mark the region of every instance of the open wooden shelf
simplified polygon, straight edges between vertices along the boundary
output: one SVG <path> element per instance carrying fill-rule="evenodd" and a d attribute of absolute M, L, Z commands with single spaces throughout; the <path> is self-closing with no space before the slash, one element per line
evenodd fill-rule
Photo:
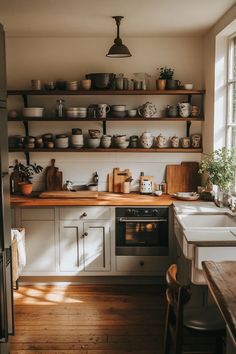
<path fill-rule="evenodd" d="M 113 152 L 117 152 L 122 153 L 120 152 L 129 153 L 202 153 L 202 148 L 152 148 L 148 149 L 140 148 L 128 148 L 124 149 L 114 148 L 98 148 L 94 149 L 90 148 L 80 148 L 82 149 L 74 148 L 36 148 L 32 149 L 22 148 L 11 148 L 10 147 L 9 152 L 22 152 L 26 153 L 33 152 L 78 152 L 82 153 L 89 152 L 106 152 L 108 153 Z"/>
<path fill-rule="evenodd" d="M 198 121 L 200 122 L 204 120 L 204 118 L 202 117 L 193 118 L 191 117 L 187 118 L 177 117 L 173 118 L 167 117 L 155 117 L 151 118 L 137 117 L 127 117 L 119 118 L 115 117 L 97 118 L 70 118 L 42 117 L 13 117 L 15 118 L 8 117 L 8 121 L 21 121 L 27 122 L 32 121 L 38 121 L 42 122 L 47 121 L 55 121 L 59 122 L 64 121 L 84 121 L 82 122 L 91 121 L 122 121 L 174 121 L 181 122 L 179 121 L 186 122 Z"/>
<path fill-rule="evenodd" d="M 87 90 L 89 91 L 83 90 L 72 91 L 64 90 L 8 90 L 6 94 L 10 95 L 53 95 L 61 96 L 66 95 L 204 95 L 206 90 L 186 90 L 180 89 L 178 90 Z"/>

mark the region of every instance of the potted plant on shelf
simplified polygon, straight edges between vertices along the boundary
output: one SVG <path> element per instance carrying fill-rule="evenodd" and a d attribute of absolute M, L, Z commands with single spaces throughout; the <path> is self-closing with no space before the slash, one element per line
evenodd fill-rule
<path fill-rule="evenodd" d="M 208 177 L 207 182 L 211 189 L 215 195 L 215 199 L 220 205 L 227 204 L 228 194 L 232 188 L 235 182 L 235 173 L 236 153 L 235 149 L 228 149 L 224 146 L 223 148 L 213 151 L 212 154 L 206 155 L 206 158 L 201 161 L 199 172 L 201 175 L 206 173 Z"/>
<path fill-rule="evenodd" d="M 159 68 L 156 70 L 159 70 L 159 79 L 157 81 L 157 89 L 161 90 L 168 89 L 168 84 L 170 87 L 169 80 L 174 81 L 176 80 L 173 80 L 174 70 L 175 69 L 167 68 L 166 66 L 164 67 Z"/>
<path fill-rule="evenodd" d="M 32 179 L 34 175 L 34 174 L 38 174 L 44 169 L 41 166 L 36 164 L 36 163 L 28 165 L 23 165 L 25 164 L 19 163 L 17 159 L 14 166 L 10 166 L 13 170 L 13 174 L 17 177 L 18 183 L 18 184 L 23 195 L 30 195 L 32 192 Z"/>

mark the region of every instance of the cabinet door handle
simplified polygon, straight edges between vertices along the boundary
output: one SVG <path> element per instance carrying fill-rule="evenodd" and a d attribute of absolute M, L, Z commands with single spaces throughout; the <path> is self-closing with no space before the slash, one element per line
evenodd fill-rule
<path fill-rule="evenodd" d="M 82 234 L 81 238 L 83 238 L 89 235 L 88 234 L 86 231 L 84 234 Z"/>
<path fill-rule="evenodd" d="M 81 218 L 87 217 L 87 213 L 85 211 L 81 216 Z"/>
<path fill-rule="evenodd" d="M 144 266 L 144 261 L 140 261 L 140 263 L 139 263 L 141 267 Z"/>

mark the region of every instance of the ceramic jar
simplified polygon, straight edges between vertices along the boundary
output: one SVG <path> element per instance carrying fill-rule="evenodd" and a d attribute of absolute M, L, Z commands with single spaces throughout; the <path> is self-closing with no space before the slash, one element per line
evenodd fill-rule
<path fill-rule="evenodd" d="M 173 118 L 178 116 L 178 106 L 172 106 L 168 105 L 166 109 L 167 118 L 168 117 L 173 117 Z"/>
<path fill-rule="evenodd" d="M 149 118 L 154 117 L 157 115 L 157 109 L 155 105 L 150 102 L 146 102 L 143 106 L 139 107 L 138 110 L 139 115 L 145 118 Z"/>
<path fill-rule="evenodd" d="M 167 138 L 163 136 L 162 135 L 161 133 L 160 135 L 156 137 L 156 146 L 159 148 L 164 148 L 167 141 Z"/>
<path fill-rule="evenodd" d="M 134 135 L 132 136 L 130 136 L 130 148 L 137 148 L 138 146 L 138 136 Z"/>
<path fill-rule="evenodd" d="M 192 135 L 191 136 L 191 146 L 194 148 L 200 148 L 201 146 L 201 134 L 194 134 Z"/>
<path fill-rule="evenodd" d="M 186 118 L 190 116 L 191 111 L 191 107 L 190 103 L 186 102 L 180 102 L 182 103 L 178 103 L 179 113 L 180 117 Z"/>
<path fill-rule="evenodd" d="M 182 138 L 181 139 L 181 144 L 182 148 L 190 148 L 190 138 L 188 137 L 184 137 Z"/>
<path fill-rule="evenodd" d="M 173 148 L 178 148 L 179 146 L 179 139 L 180 141 L 179 137 L 175 136 L 174 136 L 170 138 L 171 146 Z"/>
<path fill-rule="evenodd" d="M 200 113 L 200 108 L 197 106 L 192 106 L 191 109 L 191 117 L 198 117 Z"/>
<path fill-rule="evenodd" d="M 112 138 L 110 135 L 103 135 L 101 139 L 101 147 L 105 148 L 109 148 L 111 146 Z"/>
<path fill-rule="evenodd" d="M 142 147 L 148 149 L 152 147 L 153 143 L 153 138 L 152 134 L 148 132 L 144 132 L 144 134 L 143 132 L 140 138 L 140 143 Z"/>

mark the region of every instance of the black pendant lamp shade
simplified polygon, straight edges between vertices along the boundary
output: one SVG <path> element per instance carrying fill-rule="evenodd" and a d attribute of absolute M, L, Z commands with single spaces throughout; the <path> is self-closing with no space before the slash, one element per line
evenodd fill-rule
<path fill-rule="evenodd" d="M 123 18 L 123 16 L 113 16 L 114 20 L 115 18 L 117 29 L 117 35 L 114 41 L 114 43 L 111 47 L 109 51 L 106 56 L 112 58 L 118 58 L 131 57 L 131 54 L 129 50 L 122 42 L 122 40 L 119 35 L 119 28 L 121 21 Z"/>

